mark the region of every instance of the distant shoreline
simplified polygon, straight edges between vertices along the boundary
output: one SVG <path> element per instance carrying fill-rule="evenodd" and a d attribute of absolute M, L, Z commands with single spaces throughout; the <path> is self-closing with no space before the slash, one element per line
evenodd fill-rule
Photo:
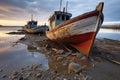
<path fill-rule="evenodd" d="M 24 27 L 22 26 L 1 26 L 0 24 L 0 27 Z"/>
<path fill-rule="evenodd" d="M 111 29 L 120 29 L 120 26 L 103 26 L 100 28 Z"/>
<path fill-rule="evenodd" d="M 120 29 L 120 26 L 103 26 L 100 28 L 111 29 Z M 0 27 L 24 27 L 22 26 L 4 26 L 0 25 Z"/>

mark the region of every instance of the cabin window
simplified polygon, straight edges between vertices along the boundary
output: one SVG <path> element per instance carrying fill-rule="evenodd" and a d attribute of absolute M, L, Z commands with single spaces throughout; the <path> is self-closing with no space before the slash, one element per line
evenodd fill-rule
<path fill-rule="evenodd" d="M 57 20 L 60 20 L 60 15 L 57 15 Z"/>
<path fill-rule="evenodd" d="M 65 16 L 63 14 L 62 16 L 62 20 L 65 20 Z"/>
<path fill-rule="evenodd" d="M 71 18 L 68 16 L 66 16 L 66 20 L 69 20 Z"/>

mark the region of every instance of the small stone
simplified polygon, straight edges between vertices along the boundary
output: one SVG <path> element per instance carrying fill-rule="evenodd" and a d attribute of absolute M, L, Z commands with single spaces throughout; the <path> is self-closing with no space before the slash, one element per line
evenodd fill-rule
<path fill-rule="evenodd" d="M 63 80 L 68 80 L 65 78 L 63 78 Z"/>
<path fill-rule="evenodd" d="M 26 68 L 21 68 L 21 70 L 24 70 Z"/>
<path fill-rule="evenodd" d="M 46 39 L 43 39 L 43 41 L 46 41 Z"/>
<path fill-rule="evenodd" d="M 64 52 L 64 50 L 59 50 L 55 53 L 59 54 L 63 54 Z"/>
<path fill-rule="evenodd" d="M 45 47 L 46 49 L 50 49 L 51 48 L 50 45 L 47 44 Z"/>
<path fill-rule="evenodd" d="M 73 53 L 70 52 L 66 52 L 67 55 L 71 55 Z"/>
<path fill-rule="evenodd" d="M 57 56 L 57 61 L 62 61 L 64 58 L 60 56 L 58 58 Z"/>
<path fill-rule="evenodd" d="M 8 79 L 13 80 L 17 78 L 17 76 L 12 75 L 8 77 L 10 78 Z"/>
<path fill-rule="evenodd" d="M 8 77 L 6 76 L 8 75 L 4 74 L 0 77 L 3 78 Z"/>
<path fill-rule="evenodd" d="M 82 70 L 87 70 L 87 65 L 83 65 L 81 69 Z"/>
<path fill-rule="evenodd" d="M 25 79 L 21 76 L 18 80 L 23 80 Z"/>
<path fill-rule="evenodd" d="M 62 66 L 67 66 L 68 64 L 68 62 L 66 62 L 62 64 L 64 65 Z"/>
<path fill-rule="evenodd" d="M 33 69 L 33 66 L 35 65 L 31 65 L 30 64 L 29 69 Z"/>
<path fill-rule="evenodd" d="M 102 59 L 100 57 L 96 57 L 95 60 L 99 62 L 102 62 Z"/>
<path fill-rule="evenodd" d="M 32 74 L 30 71 L 27 75 L 27 76 L 31 76 Z"/>
<path fill-rule="evenodd" d="M 19 39 L 20 40 L 25 40 L 24 36 L 23 38 Z"/>
<path fill-rule="evenodd" d="M 25 76 L 24 79 L 24 80 L 28 80 L 29 76 Z"/>
<path fill-rule="evenodd" d="M 35 48 L 38 50 L 41 50 L 41 48 L 39 47 Z"/>
<path fill-rule="evenodd" d="M 37 77 L 41 77 L 41 73 L 37 73 L 36 76 Z"/>
<path fill-rule="evenodd" d="M 86 57 L 84 56 L 79 60 L 86 60 Z"/>
<path fill-rule="evenodd" d="M 84 56 L 82 53 L 76 53 L 77 55 L 76 56 L 80 58 Z"/>
<path fill-rule="evenodd" d="M 75 80 L 78 78 L 75 76 L 74 79 Z"/>
<path fill-rule="evenodd" d="M 56 76 L 60 76 L 60 73 L 57 73 Z"/>
<path fill-rule="evenodd" d="M 0 69 L 0 73 L 1 72 L 4 70 Z"/>
<path fill-rule="evenodd" d="M 76 56 L 78 54 L 71 54 L 72 56 Z"/>
<path fill-rule="evenodd" d="M 68 73 L 70 73 L 72 71 L 76 73 L 78 73 L 81 69 L 81 65 L 80 65 L 76 63 L 73 62 L 69 64 L 68 69 Z"/>
<path fill-rule="evenodd" d="M 42 65 L 43 64 L 38 64 L 33 68 L 35 69 L 39 69 Z"/>
<path fill-rule="evenodd" d="M 93 80 L 93 78 L 92 77 L 87 75 L 86 77 L 87 79 L 85 80 Z"/>
<path fill-rule="evenodd" d="M 47 50 L 43 47 L 39 48 L 39 50 L 43 51 Z"/>
<path fill-rule="evenodd" d="M 28 65 L 25 67 L 29 68 L 31 66 Z"/>
<path fill-rule="evenodd" d="M 57 51 L 57 49 L 53 48 L 52 49 L 53 51 Z"/>
<path fill-rule="evenodd" d="M 95 64 L 93 62 L 92 67 L 95 68 Z"/>
<path fill-rule="evenodd" d="M 11 74 L 16 75 L 19 73 L 16 71 L 15 71 Z"/>
<path fill-rule="evenodd" d="M 30 69 L 35 70 L 39 69 L 42 64 L 34 64 L 36 65 L 32 65 L 31 64 Z"/>
<path fill-rule="evenodd" d="M 86 80 L 85 78 L 85 74 L 84 76 L 81 72 L 79 76 L 81 79 L 85 79 Z"/>
<path fill-rule="evenodd" d="M 28 80 L 28 78 L 33 74 L 29 73 L 25 76 L 24 75 L 24 79 L 27 80 Z"/>

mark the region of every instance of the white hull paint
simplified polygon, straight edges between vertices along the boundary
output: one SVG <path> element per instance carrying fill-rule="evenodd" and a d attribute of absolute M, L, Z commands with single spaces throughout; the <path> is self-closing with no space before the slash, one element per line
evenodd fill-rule
<path fill-rule="evenodd" d="M 59 38 L 65 38 L 71 36 L 82 34 L 90 32 L 96 32 L 96 28 L 94 28 L 98 26 L 96 26 L 97 20 L 97 16 L 92 16 L 94 17 L 91 17 L 78 21 L 75 22 L 64 26 L 65 27 L 58 28 L 55 32 L 51 32 L 49 30 L 46 35 L 48 35 L 46 36 L 52 40 L 55 40 Z"/>
<path fill-rule="evenodd" d="M 92 47 L 94 41 L 97 33 L 99 30 L 102 24 L 104 16 L 103 16 L 102 12 L 104 3 L 100 3 L 96 8 L 96 10 L 86 13 L 82 15 L 80 15 L 76 17 L 64 22 L 57 26 L 56 27 L 54 26 L 55 28 L 51 30 L 52 29 L 48 29 L 51 31 L 46 31 L 46 36 L 50 39 L 57 42 L 61 42 L 66 43 L 72 46 L 81 52 L 85 55 L 88 56 Z"/>

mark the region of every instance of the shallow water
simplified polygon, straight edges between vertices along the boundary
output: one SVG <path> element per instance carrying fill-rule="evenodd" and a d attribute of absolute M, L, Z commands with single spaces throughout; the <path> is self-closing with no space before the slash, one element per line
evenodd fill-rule
<path fill-rule="evenodd" d="M 10 72 L 14 70 L 20 69 L 29 66 L 27 65 L 36 64 L 42 64 L 42 68 L 41 66 L 42 69 L 47 69 L 48 67 L 48 63 L 47 59 L 44 54 L 42 54 L 38 52 L 31 52 L 28 50 L 27 49 L 27 45 L 22 44 L 18 43 L 16 43 L 17 40 L 25 36 L 26 35 L 12 35 L 6 34 L 6 33 L 14 31 L 18 31 L 16 30 L 20 29 L 20 27 L 0 27 L 0 69 L 4 70 L 1 73 L 0 71 L 0 75 L 6 74 L 9 75 L 9 71 Z M 6 80 L 6 78 L 4 79 Z"/>
<path fill-rule="evenodd" d="M 106 38 L 116 40 L 120 40 L 120 29 L 105 29 L 101 28 L 96 37 L 99 38 Z"/>

